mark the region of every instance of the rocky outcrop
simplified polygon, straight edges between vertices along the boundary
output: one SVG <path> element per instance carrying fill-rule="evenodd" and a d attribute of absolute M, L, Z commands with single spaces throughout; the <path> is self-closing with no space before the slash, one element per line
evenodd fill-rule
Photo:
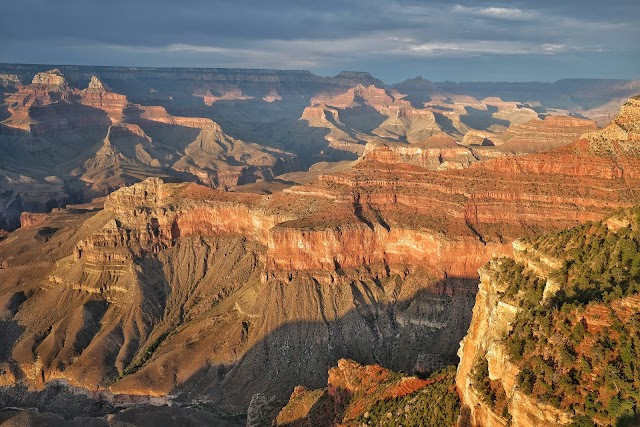
<path fill-rule="evenodd" d="M 569 144 L 580 138 L 581 135 L 587 132 L 594 131 L 597 129 L 595 122 L 574 117 L 564 116 L 546 116 L 543 121 L 536 118 L 521 124 L 515 124 L 509 127 L 507 131 L 496 138 L 496 145 L 500 145 L 500 151 L 511 152 L 518 154 L 538 153 L 552 150 Z"/>
<path fill-rule="evenodd" d="M 287 404 L 280 412 L 275 421 L 276 426 L 309 426 L 328 427 L 338 425 L 355 425 L 356 419 L 366 414 L 367 419 L 371 409 L 378 403 L 390 400 L 399 399 L 412 394 L 434 383 L 434 381 L 399 375 L 378 365 L 363 366 L 351 360 L 342 359 L 337 362 L 337 366 L 330 369 L 326 389 L 314 390 L 309 390 L 301 386 L 296 387 L 291 395 Z"/>
<path fill-rule="evenodd" d="M 430 138 L 422 144 L 414 144 L 410 145 L 389 143 L 368 143 L 363 154 L 363 160 L 372 161 L 389 164 L 409 164 L 432 170 L 462 169 L 477 161 L 472 151 L 455 143 L 453 139 L 445 135 L 440 134 Z"/>
<path fill-rule="evenodd" d="M 633 366 L 634 350 L 627 343 L 635 336 L 638 326 L 632 319 L 640 313 L 640 299 L 635 279 L 640 259 L 635 248 L 640 239 L 636 226 L 640 223 L 639 208 L 616 211 L 601 222 L 593 222 L 559 233 L 513 242 L 514 257 L 493 260 L 479 270 L 481 279 L 469 331 L 459 348 L 460 361 L 456 380 L 471 426 L 551 426 L 575 424 L 616 425 L 622 422 L 637 423 L 636 409 L 640 401 L 635 395 L 635 383 L 640 375 Z M 617 401 L 625 401 L 629 410 L 620 411 Z"/>
<path fill-rule="evenodd" d="M 8 96 L 5 101 L 8 105 L 8 110 L 11 114 L 10 118 L 3 121 L 3 125 L 13 128 L 25 130 L 29 131 L 35 122 L 32 118 L 29 112 L 30 108 L 35 107 L 41 107 L 69 97 L 69 89 L 64 77 L 57 68 L 51 71 L 35 74 L 30 85 L 22 86 L 15 93 Z"/>
<path fill-rule="evenodd" d="M 501 261 L 495 260 L 480 270 L 480 283 L 473 314 L 473 319 L 466 337 L 461 343 L 458 355 L 460 359 L 456 380 L 463 404 L 469 408 L 471 425 L 493 427 L 540 425 L 538 426 L 547 427 L 570 424 L 571 419 L 570 415 L 528 397 L 517 389 L 517 377 L 519 370 L 507 357 L 501 341 L 509 332 L 518 312 L 518 306 L 510 304 L 501 298 L 509 284 L 497 281 L 494 274 Z M 478 361 L 487 359 L 490 380 L 499 382 L 509 401 L 508 415 L 499 412 L 486 402 L 478 390 L 478 385 L 474 382 L 472 372 Z"/>
<path fill-rule="evenodd" d="M 385 89 L 371 85 L 369 87 L 359 84 L 340 94 L 322 94 L 315 97 L 311 100 L 310 106 L 323 106 L 332 107 L 340 109 L 351 108 L 365 104 L 371 106 L 381 113 L 388 115 L 391 111 L 395 112 L 400 107 L 408 107 L 409 103 L 400 99 L 394 99 L 387 93 Z"/>
<path fill-rule="evenodd" d="M 477 146 L 494 146 L 499 144 L 495 143 L 498 141 L 497 135 L 493 132 L 477 130 L 469 130 L 464 136 L 461 142 L 462 145 L 468 146 L 472 145 Z"/>
<path fill-rule="evenodd" d="M 156 179 L 149 179 L 144 182 L 114 193 L 107 198 L 104 208 L 119 215 L 93 237 L 78 243 L 75 257 L 92 260 L 131 259 L 144 253 L 155 253 L 170 246 L 177 238 L 201 235 L 214 235 L 222 232 L 246 235 L 266 248 L 265 266 L 269 275 L 281 276 L 301 271 L 326 271 L 318 280 L 340 281 L 340 274 L 332 271 L 364 265 L 426 265 L 432 271 L 457 277 L 473 277 L 475 269 L 489 256 L 503 253 L 500 244 L 479 242 L 476 237 L 462 237 L 451 239 L 428 230 L 410 229 L 400 223 L 387 224 L 381 215 L 377 220 L 369 207 L 363 212 L 354 213 L 349 205 L 341 202 L 342 216 L 331 222 L 324 221 L 325 208 L 337 214 L 336 205 L 315 197 L 284 194 L 279 197 L 250 195 L 229 195 L 215 191 L 208 192 L 194 185 L 169 186 Z M 455 261 L 456 253 L 474 252 L 478 255 Z M 140 206 L 148 210 L 145 215 L 129 215 Z M 313 210 L 306 210 L 314 204 Z M 204 196 L 208 199 L 199 201 Z"/>
<path fill-rule="evenodd" d="M 612 158 L 619 163 L 619 168 L 624 170 L 625 162 L 638 156 L 638 141 L 640 141 L 640 97 L 636 96 L 627 100 L 627 102 L 621 107 L 620 112 L 616 118 L 602 130 L 588 133 L 583 136 L 588 142 L 588 148 L 590 152 L 602 156 Z M 635 176 L 633 169 L 629 168 L 627 176 Z"/>
<path fill-rule="evenodd" d="M 80 92 L 80 103 L 92 107 L 97 108 L 106 112 L 113 123 L 117 123 L 123 120 L 123 110 L 127 107 L 128 103 L 126 96 L 108 91 L 97 76 L 92 76 L 90 81 L 88 87 Z"/>
<path fill-rule="evenodd" d="M 459 399 L 454 384 L 455 371 L 452 366 L 434 373 L 426 378 L 419 378 L 402 373 L 394 372 L 377 365 L 361 365 L 353 361 L 342 359 L 337 362 L 337 366 L 330 369 L 326 388 L 313 390 L 298 385 L 293 391 L 287 404 L 279 413 L 273 425 L 334 427 L 338 426 L 365 426 L 369 425 L 384 426 L 404 425 L 449 426 L 457 425 L 460 411 Z"/>
<path fill-rule="evenodd" d="M 99 109 L 107 113 L 113 123 L 121 121 L 124 109 L 128 103 L 126 96 L 107 91 L 100 80 L 96 76 L 92 76 L 88 86 L 85 90 L 71 89 L 60 70 L 55 69 L 49 71 L 36 74 L 30 85 L 21 86 L 17 92 L 6 98 L 8 108 L 12 116 L 3 122 L 7 126 L 28 131 L 34 130 L 41 133 L 49 130 L 61 128 L 69 125 L 69 117 L 56 117 L 55 111 L 64 108 L 61 104 L 75 103 Z M 41 109 L 48 106 L 50 107 L 45 116 L 31 109 Z M 60 124 L 54 124 L 53 120 L 59 120 Z M 52 106 L 58 106 L 57 110 Z"/>
<path fill-rule="evenodd" d="M 42 213 L 35 213 L 23 212 L 20 217 L 20 228 L 32 228 L 37 226 L 43 223 L 47 218 L 48 214 Z"/>

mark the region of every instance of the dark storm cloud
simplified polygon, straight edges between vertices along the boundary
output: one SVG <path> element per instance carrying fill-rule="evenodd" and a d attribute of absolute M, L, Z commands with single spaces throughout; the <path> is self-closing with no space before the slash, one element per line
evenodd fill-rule
<path fill-rule="evenodd" d="M 639 31 L 640 1 L 491 1 L 334 0 L 314 1 L 270 0 L 205 1 L 131 0 L 94 1 L 80 0 L 22 0 L 3 4 L 0 19 L 0 61 L 168 66 L 192 66 L 305 68 L 324 73 L 333 73 L 341 69 L 366 69 L 392 82 L 419 73 L 433 79 L 496 80 L 550 80 L 564 76 L 638 77 L 640 69 Z"/>

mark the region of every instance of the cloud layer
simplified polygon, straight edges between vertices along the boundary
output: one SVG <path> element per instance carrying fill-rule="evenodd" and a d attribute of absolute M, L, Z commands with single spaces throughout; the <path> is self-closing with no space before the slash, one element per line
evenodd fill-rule
<path fill-rule="evenodd" d="M 167 0 L 113 0 L 109 2 L 85 0 L 24 0 L 3 5 L 0 23 L 0 62 L 101 64 L 106 65 L 242 67 L 261 68 L 302 68 L 325 74 L 333 74 L 343 69 L 365 69 L 392 83 L 418 73 L 435 80 L 552 80 L 564 77 L 640 77 L 640 18 L 640 1 L 618 0 L 610 4 L 588 0 L 559 2 L 546 0 L 528 1 L 489 2 L 476 0 L 462 2 L 398 0 L 329 0 L 314 2 L 305 0 L 233 1 L 192 0 L 183 2 Z"/>

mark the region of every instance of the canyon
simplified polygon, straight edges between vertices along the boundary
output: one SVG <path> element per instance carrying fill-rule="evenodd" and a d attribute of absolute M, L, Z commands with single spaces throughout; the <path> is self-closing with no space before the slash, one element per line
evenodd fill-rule
<path fill-rule="evenodd" d="M 250 407 L 264 405 L 273 420 L 294 389 L 288 422 L 304 418 L 322 395 L 320 413 L 335 412 L 345 401 L 337 391 L 351 388 L 350 376 L 362 370 L 399 381 L 405 397 L 445 380 L 397 379 L 390 370 L 427 374 L 457 361 L 458 345 L 471 325 L 461 353 L 458 381 L 463 404 L 472 408 L 471 419 L 489 424 L 465 382 L 480 344 L 469 344 L 505 331 L 478 332 L 492 315 L 479 312 L 497 298 L 483 266 L 478 290 L 478 269 L 495 257 L 521 256 L 515 241 L 602 219 L 614 209 L 631 207 L 640 200 L 640 98 L 626 99 L 613 121 L 600 130 L 586 113 L 630 89 L 619 81 L 581 106 L 556 103 L 549 91 L 540 90 L 545 109 L 533 104 L 533 98 L 482 93 L 484 86 L 463 87 L 475 96 L 460 93 L 461 87 L 416 80 L 389 87 L 367 74 L 346 72 L 326 79 L 307 72 L 256 70 L 140 69 L 17 66 L 3 65 L 6 117 L 1 123 L 0 141 L 8 152 L 1 164 L 3 228 L 13 231 L 0 235 L 0 403 L 14 407 L 24 394 L 32 399 L 62 389 L 71 396 L 65 419 L 119 417 L 157 405 L 183 417 L 220 417 L 233 425 Z M 53 402 L 39 401 L 43 412 L 60 412 Z M 102 410 L 84 411 L 88 401 L 105 404 Z M 351 422 L 366 413 L 359 407 L 344 420 Z M 19 83 L 35 71 L 30 84 Z M 580 108 L 582 118 L 567 114 Z"/>
<path fill-rule="evenodd" d="M 415 152 L 429 151 L 430 160 L 416 160 L 423 166 L 437 169 L 460 168 L 486 158 L 546 150 L 574 140 L 594 124 L 557 120 L 542 121 L 550 127 L 537 123 L 541 118 L 571 115 L 594 119 L 602 126 L 604 116 L 611 119 L 621 104 L 636 89 L 635 81 L 602 81 L 588 99 L 575 96 L 573 91 L 588 92 L 589 81 L 572 81 L 565 90 L 563 85 L 518 84 L 487 94 L 483 84 L 456 86 L 416 78 L 390 87 L 365 72 L 343 72 L 333 77 L 320 77 L 306 71 L 172 68 L 141 68 L 0 64 L 0 92 L 5 99 L 0 109 L 0 139 L 4 155 L 0 162 L 0 230 L 17 229 L 21 211 L 47 212 L 70 203 L 81 203 L 152 176 L 178 181 L 196 182 L 215 188 L 233 189 L 256 183 L 266 192 L 283 186 L 291 172 L 298 172 L 293 183 L 309 180 L 303 172 L 317 164 L 355 160 L 367 150 L 367 144 L 395 144 Z M 567 93 L 561 101 L 557 93 Z"/>

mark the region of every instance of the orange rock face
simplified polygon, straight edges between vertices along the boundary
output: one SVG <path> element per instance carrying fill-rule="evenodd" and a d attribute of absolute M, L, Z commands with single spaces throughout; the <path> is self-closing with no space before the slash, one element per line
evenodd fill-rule
<path fill-rule="evenodd" d="M 35 129 L 39 132 L 45 132 L 56 129 L 65 129 L 69 124 L 65 104 L 74 103 L 100 109 L 106 113 L 113 123 L 121 121 L 123 116 L 123 110 L 128 104 L 126 96 L 107 91 L 99 79 L 93 75 L 87 89 L 81 90 L 71 89 L 60 71 L 56 69 L 50 71 L 36 74 L 30 85 L 23 86 L 15 93 L 7 97 L 6 101 L 9 105 L 9 110 L 12 115 L 4 124 L 9 127 L 30 131 Z M 43 117 L 38 113 L 38 109 L 49 106 L 50 111 Z"/>
<path fill-rule="evenodd" d="M 391 110 L 395 111 L 400 107 L 410 107 L 409 102 L 399 99 L 395 99 L 387 93 L 384 89 L 373 86 L 364 86 L 359 84 L 338 95 L 330 94 L 322 94 L 315 97 L 311 100 L 311 106 L 324 106 L 342 109 L 358 106 L 362 103 L 373 107 L 380 112 L 387 115 Z"/>
<path fill-rule="evenodd" d="M 458 145 L 449 137 L 441 134 L 436 134 L 428 139 L 424 144 L 413 144 L 409 145 L 388 143 L 384 144 L 380 143 L 370 143 L 366 146 L 363 156 L 365 160 L 370 161 L 389 164 L 409 164 L 432 170 L 462 169 L 468 166 L 477 160 L 474 156 L 473 152 L 466 148 Z"/>
<path fill-rule="evenodd" d="M 409 376 L 398 376 L 389 370 L 377 365 L 363 365 L 347 359 L 340 359 L 336 367 L 330 368 L 326 390 L 308 390 L 303 387 L 296 387 L 291 395 L 288 403 L 278 415 L 275 422 L 276 426 L 303 426 L 312 425 L 317 427 L 332 426 L 353 426 L 355 419 L 361 416 L 378 402 L 388 400 L 397 399 L 415 392 L 433 383 L 435 380 L 427 380 Z"/>
<path fill-rule="evenodd" d="M 176 238 L 197 235 L 211 235 L 219 233 L 238 233 L 249 237 L 267 248 L 265 263 L 269 274 L 310 270 L 335 271 L 341 269 L 375 264 L 421 266 L 443 275 L 468 278 L 475 277 L 475 270 L 490 257 L 508 253 L 508 247 L 499 242 L 483 242 L 463 224 L 458 231 L 460 235 L 454 237 L 400 222 L 386 223 L 384 214 L 368 206 L 363 209 L 350 196 L 333 202 L 312 196 L 286 193 L 277 197 L 233 194 L 213 192 L 204 200 L 186 198 L 194 185 L 173 189 L 156 180 L 148 181 L 115 193 L 108 198 L 105 207 L 118 215 L 116 221 L 108 224 L 103 231 L 78 245 L 77 256 L 107 259 L 139 255 L 133 248 L 137 247 L 152 253 L 170 245 Z M 327 221 L 328 216 L 339 212 L 340 216 Z M 309 212 L 304 205 L 317 207 Z M 138 211 L 137 206 L 145 206 L 146 211 Z M 327 280 L 338 280 L 336 275 Z M 131 255 L 119 255 L 123 251 Z"/>
<path fill-rule="evenodd" d="M 510 151 L 518 154 L 533 153 L 548 151 L 567 145 L 576 140 L 584 133 L 597 130 L 597 126 L 594 122 L 574 117 L 564 116 L 546 116 L 544 120 L 534 119 L 521 124 L 514 124 L 504 133 L 496 139 L 497 144 L 501 144 L 500 151 Z"/>
<path fill-rule="evenodd" d="M 403 162 L 402 157 L 379 156 L 376 149 L 354 167 L 343 172 L 323 176 L 316 182 L 287 189 L 283 194 L 269 196 L 211 193 L 204 199 L 185 199 L 193 187 L 169 187 L 154 181 L 112 194 L 106 204 L 107 209 L 127 215 L 120 220 L 121 236 L 136 228 L 142 235 L 153 220 L 156 237 L 141 243 L 154 253 L 155 238 L 167 246 L 178 237 L 225 232 L 247 235 L 266 248 L 265 265 L 269 274 L 302 271 L 333 271 L 365 265 L 421 265 L 438 274 L 451 277 L 476 277 L 476 269 L 492 257 L 510 253 L 509 240 L 529 234 L 564 227 L 599 218 L 609 209 L 631 204 L 640 188 L 639 158 L 626 155 L 600 155 L 584 140 L 550 153 L 491 160 L 463 170 L 438 173 Z M 169 193 L 169 200 L 181 200 L 167 209 L 166 201 L 137 200 L 140 194 L 158 195 Z M 140 216 L 129 216 L 136 206 L 158 206 Z M 626 112 L 619 118 L 619 123 L 630 123 L 625 117 Z M 594 141 L 600 141 L 600 133 L 589 136 Z M 616 146 L 627 143 L 605 139 Z M 632 130 L 626 134 L 631 141 L 635 137 Z M 85 255 L 92 251 L 88 247 L 82 250 Z M 337 280 L 335 273 L 327 280 Z"/>
<path fill-rule="evenodd" d="M 114 124 L 123 120 L 123 111 L 128 104 L 127 96 L 107 91 L 100 80 L 96 76 L 92 76 L 88 88 L 80 92 L 80 103 L 89 106 L 100 109 L 106 112 Z"/>

